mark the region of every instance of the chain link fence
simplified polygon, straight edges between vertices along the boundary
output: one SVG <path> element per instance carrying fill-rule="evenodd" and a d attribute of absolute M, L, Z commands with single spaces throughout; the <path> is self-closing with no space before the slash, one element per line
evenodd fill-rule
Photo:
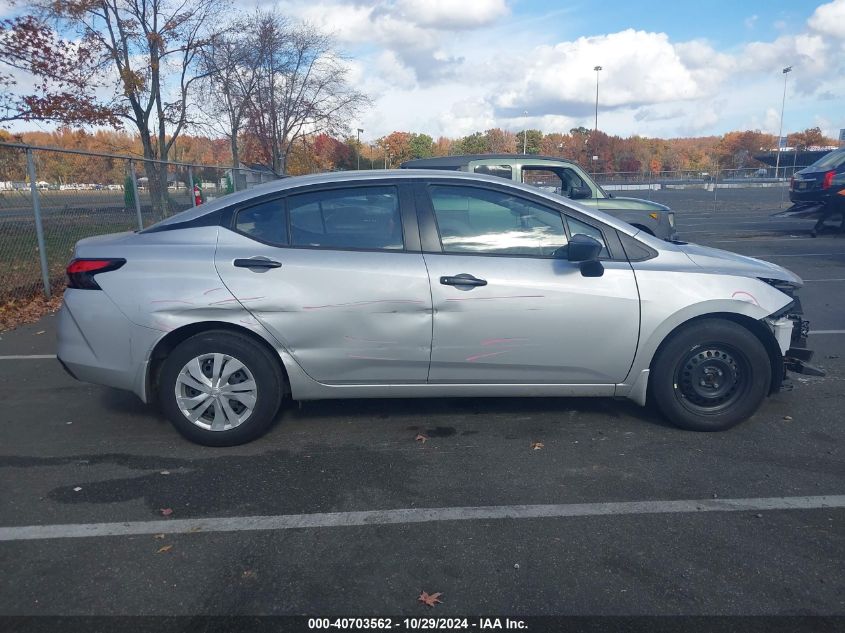
<path fill-rule="evenodd" d="M 759 167 L 739 169 L 713 169 L 628 172 L 599 172 L 591 174 L 598 183 L 608 188 L 618 187 L 636 189 L 686 187 L 699 186 L 703 188 L 738 186 L 787 186 L 793 174 L 804 167 L 800 165 L 780 167 Z"/>
<path fill-rule="evenodd" d="M 0 142 L 0 311 L 8 312 L 40 296 L 49 297 L 65 286 L 65 266 L 71 258 L 75 243 L 82 238 L 109 233 L 138 230 L 195 205 L 275 179 L 273 172 L 246 168 L 234 170 L 228 167 L 169 162 L 148 161 L 138 158 L 73 150 L 61 150 Z"/>

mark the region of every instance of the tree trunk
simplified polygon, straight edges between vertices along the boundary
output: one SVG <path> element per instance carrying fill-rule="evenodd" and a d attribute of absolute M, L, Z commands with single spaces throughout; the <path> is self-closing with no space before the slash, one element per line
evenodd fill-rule
<path fill-rule="evenodd" d="M 240 170 L 240 165 L 238 141 L 238 130 L 234 127 L 231 131 L 230 143 L 231 143 L 232 162 L 233 174 L 232 178 L 233 190 L 238 191 L 246 187 L 241 187 L 241 181 L 239 180 Z"/>

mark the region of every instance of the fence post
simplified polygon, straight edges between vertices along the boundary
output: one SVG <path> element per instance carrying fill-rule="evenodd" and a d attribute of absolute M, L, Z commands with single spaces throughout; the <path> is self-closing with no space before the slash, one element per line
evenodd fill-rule
<path fill-rule="evenodd" d="M 196 198 L 194 194 L 194 184 L 192 170 L 192 166 L 189 165 L 188 168 L 189 193 L 191 201 L 191 206 L 196 208 Z"/>
<path fill-rule="evenodd" d="M 139 195 L 137 183 L 137 179 L 133 161 L 129 159 L 128 164 L 129 172 L 131 177 L 135 207 L 139 230 L 143 230 L 143 222 Z"/>
<path fill-rule="evenodd" d="M 714 185 L 713 189 L 714 193 L 713 204 L 713 212 L 715 213 L 717 210 L 717 196 L 719 176 L 719 172 L 720 168 L 718 162 L 715 167 L 714 174 Z"/>
<path fill-rule="evenodd" d="M 49 275 L 40 206 L 40 196 L 37 185 L 35 168 L 33 154 L 31 148 L 26 148 L 27 167 L 30 183 L 31 194 L 34 217 L 36 228 L 37 241 L 44 292 L 46 298 L 51 298 L 51 291 Z"/>

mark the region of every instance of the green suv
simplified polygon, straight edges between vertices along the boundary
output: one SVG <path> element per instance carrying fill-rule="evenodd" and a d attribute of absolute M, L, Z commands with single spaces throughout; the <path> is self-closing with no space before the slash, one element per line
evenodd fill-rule
<path fill-rule="evenodd" d="M 533 185 L 545 191 L 553 192 L 616 217 L 656 237 L 667 240 L 677 240 L 673 211 L 665 205 L 642 199 L 615 196 L 607 193 L 576 163 L 558 158 L 520 154 L 480 154 L 476 155 L 460 155 L 412 160 L 401 164 L 402 169 L 433 169 L 471 172 L 496 176 L 517 182 Z"/>

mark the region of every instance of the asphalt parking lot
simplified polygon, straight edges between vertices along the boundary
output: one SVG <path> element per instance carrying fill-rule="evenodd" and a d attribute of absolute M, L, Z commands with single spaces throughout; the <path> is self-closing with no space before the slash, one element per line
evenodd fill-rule
<path fill-rule="evenodd" d="M 308 614 L 313 615 L 543 615 L 845 615 L 845 252 L 845 235 L 808 236 L 813 222 L 771 219 L 781 200 L 775 189 L 719 190 L 719 210 L 713 211 L 711 193 L 698 190 L 649 192 L 675 209 L 682 238 L 783 264 L 806 279 L 801 301 L 815 333 L 809 339 L 825 378 L 793 378 L 793 389 L 770 397 L 754 418 L 728 433 L 700 434 L 676 430 L 652 412 L 625 401 L 564 399 L 378 400 L 311 402 L 287 407 L 268 436 L 241 448 L 213 449 L 192 445 L 131 394 L 73 381 L 54 360 L 55 316 L 0 336 L 0 528 L 84 524 L 106 532 L 89 536 L 43 539 L 35 528 L 0 534 L 0 615 Z M 441 593 L 442 603 L 431 609 L 416 601 L 421 591 Z M 112 535 L 102 524 L 137 524 L 134 533 Z M 263 530 L 249 521 L 256 516 L 275 517 Z M 292 515 L 317 515 L 309 527 Z"/>

